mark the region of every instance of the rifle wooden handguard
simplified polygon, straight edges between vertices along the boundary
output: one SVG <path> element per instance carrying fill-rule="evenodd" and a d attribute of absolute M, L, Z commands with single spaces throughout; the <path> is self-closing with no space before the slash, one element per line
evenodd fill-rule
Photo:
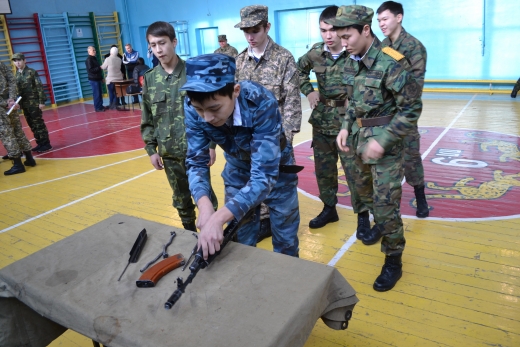
<path fill-rule="evenodd" d="M 171 271 L 184 265 L 185 259 L 182 254 L 179 253 L 165 259 L 149 268 L 149 269 L 142 274 L 140 278 L 136 282 L 137 287 L 143 288 L 147 288 L 154 287 L 159 280 L 165 275 Z"/>

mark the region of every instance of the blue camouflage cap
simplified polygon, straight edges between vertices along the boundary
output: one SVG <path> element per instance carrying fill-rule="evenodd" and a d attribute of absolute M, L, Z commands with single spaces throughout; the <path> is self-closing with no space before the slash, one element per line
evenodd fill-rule
<path fill-rule="evenodd" d="M 228 83 L 235 83 L 235 72 L 236 68 L 235 59 L 224 54 L 207 54 L 191 58 L 186 61 L 186 74 L 187 82 L 179 89 L 184 91 L 207 92 L 212 92 L 221 89 Z"/>

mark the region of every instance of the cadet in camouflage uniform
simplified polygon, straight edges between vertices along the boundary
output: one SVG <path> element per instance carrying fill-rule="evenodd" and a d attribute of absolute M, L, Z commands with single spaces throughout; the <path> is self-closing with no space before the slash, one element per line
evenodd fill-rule
<path fill-rule="evenodd" d="M 239 28 L 243 31 L 249 46 L 236 57 L 236 81 L 250 80 L 259 83 L 273 93 L 278 103 L 287 140 L 291 145 L 295 133 L 300 131 L 302 114 L 301 105 L 301 98 L 299 88 L 299 75 L 294 58 L 288 50 L 276 44 L 268 34 L 271 25 L 268 21 L 268 7 L 261 5 L 253 5 L 242 8 L 240 12 L 241 22 L 235 25 L 235 28 Z M 261 218 L 261 231 L 259 237 L 259 241 L 264 238 L 270 236 L 270 225 L 267 208 L 262 207 Z"/>
<path fill-rule="evenodd" d="M 173 192 L 173 205 L 177 210 L 185 229 L 196 231 L 195 219 L 196 221 L 195 206 L 191 198 L 185 164 L 187 147 L 184 123 L 183 96 L 178 89 L 186 82 L 185 62 L 174 52 L 177 42 L 174 29 L 169 23 L 161 22 L 154 22 L 147 30 L 147 39 L 155 55 L 159 57 L 160 63 L 153 69 L 145 73 L 143 87 L 143 104 L 141 126 L 141 135 L 145 144 L 145 149 L 149 156 L 152 164 L 158 171 L 164 169 Z M 216 208 L 217 201 L 215 196 L 211 190 L 212 199 Z M 215 159 L 214 149 L 211 163 L 208 159 L 207 164 L 212 165 Z"/>
<path fill-rule="evenodd" d="M 518 91 L 520 91 L 520 77 L 514 86 L 511 94 L 512 99 L 513 98 L 516 98 Z"/>
<path fill-rule="evenodd" d="M 410 34 L 402 27 L 402 23 L 404 11 L 401 4 L 393 1 L 385 1 L 377 10 L 379 26 L 386 38 L 382 42 L 383 47 L 390 47 L 404 55 L 411 68 L 415 78 L 421 89 L 421 95 L 423 90 L 426 69 L 427 53 L 425 48 L 420 41 Z M 429 211 L 424 190 L 424 170 L 420 150 L 420 136 L 417 125 L 411 133 L 404 138 L 404 169 L 406 182 L 414 188 L 417 205 L 416 217 L 425 218 L 429 216 Z"/>
<path fill-rule="evenodd" d="M 18 113 L 14 111 L 7 115 L 7 111 L 13 106 L 17 97 L 17 89 L 16 82 L 11 69 L 7 67 L 0 61 L 0 139 L 7 151 L 8 157 L 13 160 L 13 166 L 8 170 L 4 172 L 4 175 L 11 175 L 25 172 L 25 168 L 21 161 L 22 152 L 26 157 L 25 166 L 35 166 L 36 163 L 31 154 L 31 146 L 24 133 L 22 127 Z"/>
<path fill-rule="evenodd" d="M 297 234 L 300 221 L 297 188 L 298 179 L 296 173 L 286 170 L 293 165 L 292 145 L 283 136 L 283 127 L 277 101 L 267 89 L 256 83 L 249 81 L 242 81 L 235 85 L 235 60 L 224 54 L 207 54 L 187 60 L 187 83 L 180 89 L 188 91 L 185 103 L 185 118 L 188 146 L 186 165 L 188 169 L 190 188 L 199 209 L 201 223 L 199 241 L 205 256 L 219 250 L 222 239 L 222 226 L 235 217 L 241 224 L 238 230 L 238 242 L 252 246 L 256 245 L 259 226 L 257 213 L 253 213 L 262 201 L 270 208 L 274 251 L 292 256 L 298 256 L 298 238 Z M 210 188 L 209 169 L 205 163 L 209 160 L 210 140 L 219 145 L 225 153 L 226 162 L 222 175 L 225 187 L 225 206 L 214 212 L 211 206 L 209 196 Z"/>
<path fill-rule="evenodd" d="M 234 58 L 238 55 L 238 53 L 237 49 L 232 46 L 228 44 L 227 40 L 226 35 L 218 35 L 218 39 L 220 47 L 216 50 L 213 52 L 216 53 L 225 54 Z"/>
<path fill-rule="evenodd" d="M 374 283 L 374 290 L 385 291 L 393 288 L 402 275 L 402 265 L 401 258 L 405 243 L 400 212 L 400 204 L 402 191 L 401 182 L 403 175 L 403 138 L 412 132 L 422 109 L 420 85 L 416 81 L 404 56 L 390 47 L 383 47 L 370 28 L 374 10 L 363 6 L 340 6 L 335 19 L 327 22 L 333 25 L 350 55 L 345 64 L 344 81 L 348 88 L 349 102 L 343 123 L 337 139 L 339 150 L 348 151 L 347 140 L 349 133 L 353 134 L 352 146 L 355 150 L 355 168 L 352 173 L 361 202 L 367 210 L 373 210 L 375 224 L 372 229 L 362 235 L 362 242 L 367 245 L 377 243 L 382 236 L 381 251 L 386 254 L 385 263 L 380 274 Z"/>
<path fill-rule="evenodd" d="M 349 172 L 353 157 L 353 150 L 346 153 L 338 150 L 336 144 L 336 138 L 341 127 L 341 122 L 345 114 L 345 105 L 347 97 L 347 88 L 342 82 L 342 73 L 347 53 L 341 44 L 341 39 L 337 36 L 333 26 L 324 22 L 324 20 L 335 18 L 338 6 L 329 6 L 321 14 L 319 20 L 320 31 L 323 41 L 314 45 L 309 52 L 298 59 L 298 66 L 301 92 L 308 97 L 310 107 L 313 109 L 309 122 L 313 127 L 312 144 L 314 156 L 315 172 L 320 193 L 320 198 L 324 204 L 323 211 L 309 223 L 309 228 L 320 228 L 331 222 L 339 221 L 336 209 L 338 185 L 337 162 L 339 157 L 344 170 L 351 194 L 355 197 L 356 191 L 351 179 Z M 315 72 L 318 84 L 318 91 L 314 90 L 309 77 L 311 70 Z M 360 215 L 367 218 L 366 223 L 369 228 L 368 210 Z M 358 214 L 358 206 L 353 205 L 354 212 Z M 353 198 L 352 202 L 360 200 Z M 362 222 L 366 220 L 361 217 Z"/>
<path fill-rule="evenodd" d="M 47 128 L 43 119 L 42 111 L 45 106 L 46 96 L 40 79 L 37 71 L 26 66 L 25 56 L 21 53 L 17 53 L 12 56 L 12 60 L 17 68 L 16 77 L 16 81 L 19 94 L 22 98 L 20 105 L 22 109 L 28 125 L 33 133 L 37 144 L 38 145 L 31 150 L 41 153 L 52 149 Z"/>

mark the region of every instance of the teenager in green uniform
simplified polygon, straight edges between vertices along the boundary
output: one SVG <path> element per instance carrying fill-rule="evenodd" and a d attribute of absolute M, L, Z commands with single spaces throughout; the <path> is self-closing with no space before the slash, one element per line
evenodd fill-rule
<path fill-rule="evenodd" d="M 420 41 L 410 34 L 403 28 L 402 23 L 404 13 L 403 6 L 399 3 L 392 1 L 385 1 L 377 10 L 379 26 L 386 38 L 382 42 L 383 47 L 390 47 L 404 55 L 411 68 L 415 78 L 421 89 L 421 95 L 423 90 L 426 69 L 427 53 L 425 48 Z M 416 198 L 417 205 L 416 216 L 420 218 L 425 218 L 429 216 L 429 211 L 424 190 L 424 170 L 420 150 L 420 136 L 417 125 L 413 130 L 412 133 L 404 138 L 404 166 L 406 182 L 413 187 Z"/>
<path fill-rule="evenodd" d="M 403 138 L 412 132 L 422 109 L 421 90 L 413 75 L 409 70 L 409 65 L 403 55 L 389 47 L 382 48 L 381 43 L 371 30 L 373 10 L 363 6 L 353 5 L 340 7 L 335 18 L 326 22 L 333 25 L 344 46 L 350 55 L 346 62 L 344 72 L 344 82 L 348 88 L 349 100 L 345 118 L 337 138 L 337 144 L 340 150 L 348 152 L 347 139 L 350 132 L 353 137 L 354 161 L 355 167 L 352 171 L 356 189 L 364 208 L 373 211 L 375 224 L 362 238 L 362 242 L 368 245 L 377 243 L 382 236 L 381 249 L 386 256 L 381 273 L 374 282 L 373 288 L 378 291 L 386 291 L 393 288 L 402 275 L 402 264 L 401 259 L 405 244 L 400 208 L 402 190 L 401 183 L 403 176 Z"/>
<path fill-rule="evenodd" d="M 173 205 L 177 210 L 185 229 L 196 231 L 196 222 L 195 206 L 192 200 L 189 188 L 185 162 L 187 149 L 186 134 L 184 123 L 184 94 L 178 90 L 186 81 L 185 63 L 175 52 L 177 41 L 174 29 L 168 22 L 155 22 L 148 27 L 146 36 L 154 55 L 159 59 L 160 63 L 153 69 L 145 73 L 143 87 L 143 104 L 141 126 L 141 134 L 152 165 L 158 170 L 164 170 L 173 192 Z M 214 145 L 210 152 L 209 167 L 215 162 Z M 211 190 L 211 199 L 215 208 L 218 201 Z"/>

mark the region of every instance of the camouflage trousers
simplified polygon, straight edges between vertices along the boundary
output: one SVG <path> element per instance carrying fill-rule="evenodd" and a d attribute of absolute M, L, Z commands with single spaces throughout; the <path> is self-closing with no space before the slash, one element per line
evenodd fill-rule
<path fill-rule="evenodd" d="M 315 173 L 320 194 L 319 197 L 325 205 L 332 206 L 336 205 L 338 201 L 337 197 L 338 187 L 338 168 L 337 170 L 338 156 L 344 171 L 346 179 L 351 195 L 352 205 L 355 213 L 359 213 L 360 205 L 359 199 L 357 195 L 351 172 L 353 165 L 353 158 L 354 156 L 351 144 L 352 136 L 348 136 L 347 144 L 349 147 L 349 152 L 343 152 L 338 150 L 336 143 L 336 135 L 328 135 L 321 133 L 313 127 L 312 144 L 314 159 Z"/>
<path fill-rule="evenodd" d="M 23 107 L 23 112 L 27 122 L 30 128 L 34 135 L 35 140 L 38 145 L 43 145 L 49 143 L 49 137 L 48 130 L 43 119 L 43 114 L 38 105 L 34 106 Z"/>
<path fill-rule="evenodd" d="M 375 164 L 365 164 L 359 155 L 354 156 L 354 167 L 352 171 L 353 177 L 362 207 L 362 210 L 368 210 L 372 211 L 375 222 L 381 229 L 383 236 L 381 246 L 381 251 L 387 255 L 394 255 L 401 254 L 405 246 L 404 230 L 400 212 L 400 205 L 402 193 L 402 188 L 401 183 L 403 176 L 403 167 L 402 142 L 399 142 Z"/>
<path fill-rule="evenodd" d="M 417 127 L 415 127 L 411 134 L 407 135 L 403 140 L 404 144 L 404 173 L 407 183 L 412 186 L 419 186 L 424 185 L 424 170 L 420 150 L 420 135 Z"/>
<path fill-rule="evenodd" d="M 22 129 L 22 126 L 18 112 L 14 111 L 8 116 L 5 107 L 0 107 L 0 140 L 6 149 L 10 158 L 21 158 L 22 152 L 31 150 L 31 145 Z"/>
<path fill-rule="evenodd" d="M 163 163 L 166 176 L 173 192 L 172 198 L 173 202 L 173 207 L 177 209 L 179 215 L 182 223 L 188 223 L 196 221 L 195 205 L 192 199 L 187 176 L 185 162 L 185 158 L 162 158 Z M 212 189 L 210 200 L 212 201 L 214 209 L 216 210 L 218 206 L 218 201 Z"/>
<path fill-rule="evenodd" d="M 273 248 L 275 252 L 298 257 L 299 249 L 298 230 L 300 221 L 299 206 L 297 190 L 298 179 L 297 174 L 281 173 L 280 174 L 276 183 L 263 203 L 269 208 L 269 215 L 271 226 Z M 225 187 L 225 198 L 226 202 L 244 188 L 251 177 L 250 167 L 245 167 L 243 162 L 227 155 L 227 160 L 222 175 Z M 259 221 L 260 215 L 260 206 L 257 206 L 253 211 L 249 211 L 240 222 L 241 226 L 237 234 L 238 242 L 245 245 L 256 246 L 260 225 Z M 282 153 L 283 158 L 282 162 L 292 166 L 293 161 L 287 159 L 291 156 L 292 146 L 288 145 Z"/>

